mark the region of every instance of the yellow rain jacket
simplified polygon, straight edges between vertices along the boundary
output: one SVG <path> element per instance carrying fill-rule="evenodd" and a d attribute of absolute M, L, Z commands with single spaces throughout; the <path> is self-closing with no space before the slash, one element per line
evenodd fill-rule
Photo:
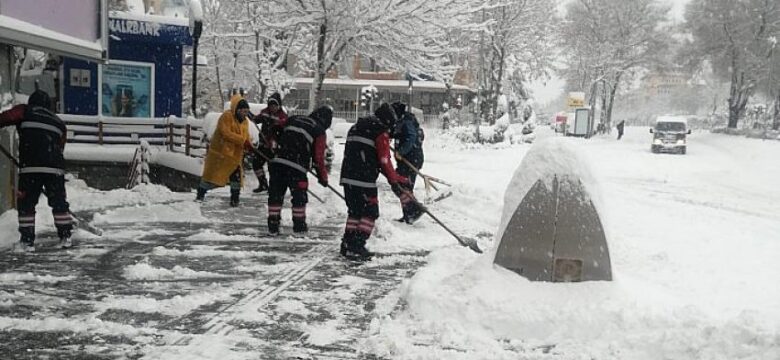
<path fill-rule="evenodd" d="M 238 102 L 243 98 L 239 95 L 236 95 L 231 98 L 230 105 L 230 109 L 225 111 L 219 118 L 217 127 L 210 143 L 206 157 L 202 178 L 205 181 L 220 186 L 224 186 L 228 183 L 230 175 L 234 172 L 236 168 L 240 168 L 242 182 L 243 184 L 243 166 L 244 142 L 250 139 L 248 124 L 250 120 L 246 117 L 243 122 L 239 123 L 236 118 L 236 109 Z"/>

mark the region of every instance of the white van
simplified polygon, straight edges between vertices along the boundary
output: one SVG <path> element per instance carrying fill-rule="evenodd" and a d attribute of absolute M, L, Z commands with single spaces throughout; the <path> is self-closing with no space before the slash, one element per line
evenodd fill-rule
<path fill-rule="evenodd" d="M 651 149 L 651 153 L 670 152 L 682 154 L 686 154 L 687 148 L 687 135 L 692 133 L 688 127 L 686 118 L 679 116 L 658 116 L 654 126 L 649 130 L 653 135 Z"/>

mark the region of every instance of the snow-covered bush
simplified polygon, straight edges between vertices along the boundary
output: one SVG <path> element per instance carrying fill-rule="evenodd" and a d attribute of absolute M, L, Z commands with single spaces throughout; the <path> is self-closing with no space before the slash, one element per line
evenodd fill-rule
<path fill-rule="evenodd" d="M 490 126 L 484 125 L 479 126 L 478 132 L 476 126 L 464 126 L 454 127 L 450 130 L 455 136 L 459 140 L 465 143 L 491 143 L 491 144 L 503 142 L 506 140 L 506 132 L 509 126 L 508 116 L 505 114 L 494 123 L 496 124 Z"/>
<path fill-rule="evenodd" d="M 736 128 L 718 127 L 711 130 L 712 133 L 718 133 L 730 135 L 743 136 L 750 138 L 780 140 L 780 131 L 772 130 L 757 129 L 745 128 Z"/>

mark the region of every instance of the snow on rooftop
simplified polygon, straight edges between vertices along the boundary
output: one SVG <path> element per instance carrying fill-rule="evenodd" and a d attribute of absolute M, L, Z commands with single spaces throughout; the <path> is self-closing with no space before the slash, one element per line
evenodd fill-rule
<path fill-rule="evenodd" d="M 189 19 L 185 17 L 179 17 L 159 15 L 149 14 L 143 14 L 119 11 L 111 11 L 109 17 L 111 18 L 140 21 L 172 25 L 185 27 L 189 27 Z"/>
<path fill-rule="evenodd" d="M 398 88 L 407 90 L 410 83 L 406 80 L 379 80 L 357 79 L 339 79 L 327 78 L 323 81 L 325 86 L 329 85 L 350 86 L 358 87 L 373 86 L 380 88 Z M 412 83 L 414 89 L 441 90 L 446 90 L 446 86 L 444 82 L 436 81 L 416 81 Z M 295 79 L 295 85 L 306 85 L 311 86 L 313 78 L 308 78 L 300 77 Z M 465 91 L 472 91 L 469 87 L 461 85 L 454 85 L 450 89 Z"/>
<path fill-rule="evenodd" d="M 61 43 L 65 43 L 74 46 L 85 48 L 99 52 L 102 51 L 100 40 L 90 41 L 71 36 L 24 21 L 0 14 L 0 28 L 5 29 L 12 29 L 16 31 L 34 35 L 38 37 L 42 37 L 48 39 Z"/>
<path fill-rule="evenodd" d="M 203 13 L 202 6 L 200 0 L 190 0 L 190 5 L 189 7 L 191 20 L 196 21 L 203 21 Z"/>

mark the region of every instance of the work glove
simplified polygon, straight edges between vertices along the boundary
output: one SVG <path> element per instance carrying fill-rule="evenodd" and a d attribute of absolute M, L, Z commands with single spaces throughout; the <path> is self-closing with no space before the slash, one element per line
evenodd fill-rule
<path fill-rule="evenodd" d="M 411 185 L 411 182 L 407 177 L 399 175 L 397 176 L 396 176 L 393 182 L 395 184 L 408 186 Z"/>
<path fill-rule="evenodd" d="M 319 177 L 318 179 L 318 183 L 324 187 L 327 187 L 328 185 L 328 180 L 327 178 Z"/>

